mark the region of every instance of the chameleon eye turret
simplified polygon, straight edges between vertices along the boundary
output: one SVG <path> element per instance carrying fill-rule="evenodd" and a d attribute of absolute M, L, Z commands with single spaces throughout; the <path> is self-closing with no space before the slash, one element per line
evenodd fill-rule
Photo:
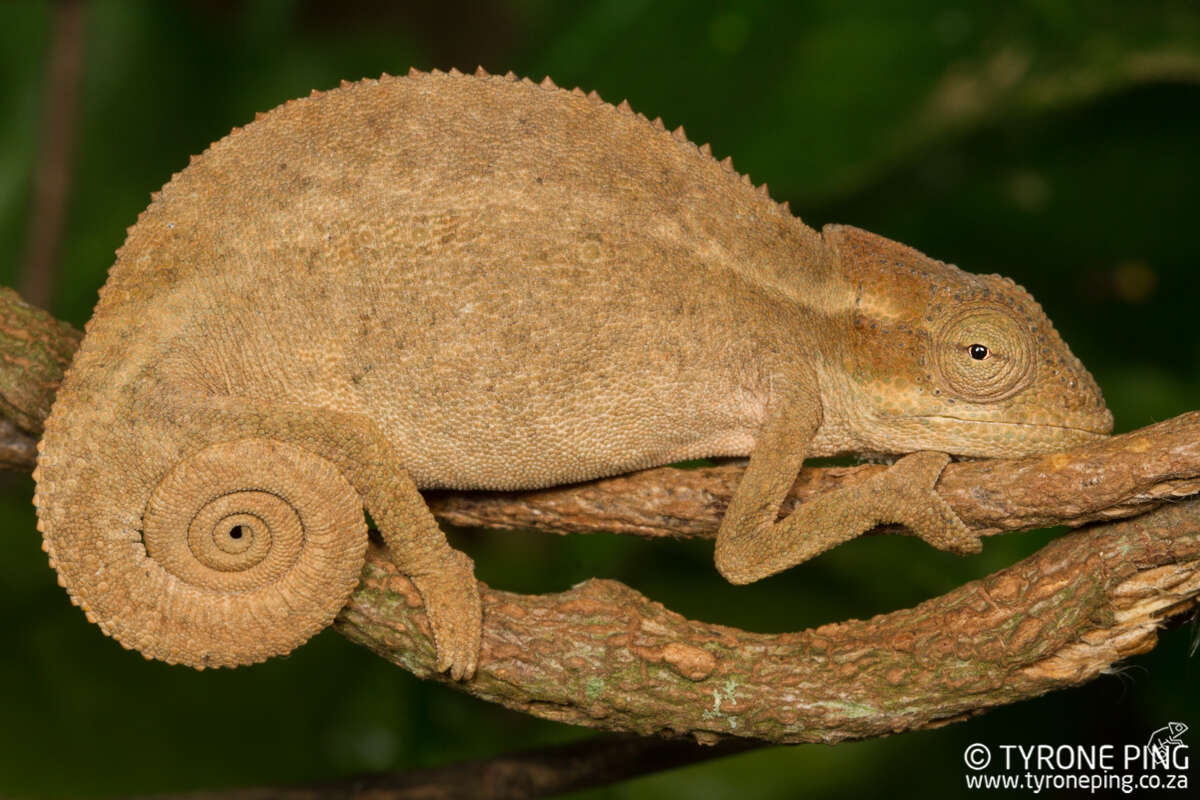
<path fill-rule="evenodd" d="M 1009 397 L 1025 388 L 1032 379 L 1035 363 L 1035 350 L 1031 333 L 1003 303 L 979 302 L 960 307 L 934 330 L 932 346 L 936 373 L 955 396 L 967 401 L 979 403 L 993 402 Z"/>

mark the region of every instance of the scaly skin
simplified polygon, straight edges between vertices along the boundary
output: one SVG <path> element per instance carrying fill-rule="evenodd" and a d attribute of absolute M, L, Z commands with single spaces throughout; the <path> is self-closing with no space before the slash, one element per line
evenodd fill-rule
<path fill-rule="evenodd" d="M 978 544 L 931 489 L 949 455 L 1016 455 L 1064 447 L 1106 433 L 1112 424 L 1097 387 L 1028 294 L 1004 278 L 973 276 L 872 234 L 839 226 L 816 232 L 683 135 L 595 97 L 507 77 L 415 74 L 354 84 L 285 104 L 212 146 L 167 184 L 129 231 L 45 428 L 35 496 L 47 551 L 71 597 L 107 632 L 150 657 L 202 667 L 254 662 L 291 649 L 330 621 L 355 584 L 365 545 L 364 506 L 378 523 L 390 552 L 424 597 L 442 668 L 468 678 L 477 665 L 481 610 L 469 558 L 449 548 L 416 490 L 427 487 L 518 489 L 579 481 L 695 457 L 751 455 L 750 465 L 717 538 L 717 566 L 733 581 L 749 581 L 789 566 L 882 521 L 903 521 L 938 547 L 969 551 Z M 805 457 L 847 452 L 909 453 L 869 489 L 822 498 L 777 523 L 778 506 Z"/>

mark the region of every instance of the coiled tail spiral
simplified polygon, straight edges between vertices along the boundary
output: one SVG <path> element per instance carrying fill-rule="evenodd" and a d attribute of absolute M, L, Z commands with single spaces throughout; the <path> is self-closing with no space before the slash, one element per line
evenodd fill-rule
<path fill-rule="evenodd" d="M 250 438 L 208 445 L 179 461 L 155 486 L 146 502 L 138 541 L 122 535 L 79 537 L 70 525 L 60 537 L 52 525 L 44 528 L 46 547 L 65 587 L 104 632 L 148 657 L 198 667 L 249 665 L 290 651 L 331 623 L 357 584 L 365 558 L 367 535 L 360 495 L 332 463 L 299 446 L 263 438 Z"/>

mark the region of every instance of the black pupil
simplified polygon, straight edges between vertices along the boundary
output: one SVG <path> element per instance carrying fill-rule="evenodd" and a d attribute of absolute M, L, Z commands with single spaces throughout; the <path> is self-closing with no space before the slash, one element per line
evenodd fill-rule
<path fill-rule="evenodd" d="M 974 344 L 969 347 L 969 352 L 972 358 L 976 360 L 983 360 L 988 356 L 989 352 L 988 347 L 978 344 Z"/>
<path fill-rule="evenodd" d="M 242 538 L 245 533 L 244 526 L 239 525 L 234 527 L 228 532 L 231 539 L 237 540 Z"/>

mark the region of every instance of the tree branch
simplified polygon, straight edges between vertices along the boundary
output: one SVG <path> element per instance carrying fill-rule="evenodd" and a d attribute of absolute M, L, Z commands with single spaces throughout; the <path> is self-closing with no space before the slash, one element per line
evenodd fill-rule
<path fill-rule="evenodd" d="M 1020 459 L 993 459 L 950 463 L 935 488 L 970 528 L 983 535 L 1055 525 L 1079 526 L 1087 522 L 1128 517 L 1200 491 L 1200 412 L 1193 412 L 1143 429 L 1068 451 Z M 713 537 L 744 468 L 744 462 L 687 470 L 665 467 L 578 485 L 526 492 L 427 492 L 434 513 L 447 522 L 462 527 L 525 528 L 558 533 L 616 532 L 651 537 Z M 803 468 L 782 513 L 789 513 L 797 502 L 866 479 L 887 468 L 881 464 L 851 467 Z"/>
<path fill-rule="evenodd" d="M 779 742 L 830 742 L 943 724 L 992 707 L 1090 680 L 1121 659 L 1154 647 L 1157 630 L 1168 618 L 1190 612 L 1200 596 L 1200 497 L 1175 502 L 1200 490 L 1200 413 L 1195 412 L 1095 444 L 1042 457 L 953 463 L 943 473 L 938 490 L 972 528 L 984 534 L 1058 523 L 1075 525 L 1143 513 L 1134 519 L 1095 524 L 1059 539 L 1020 563 L 908 610 L 792 634 L 764 635 L 687 620 L 619 583 L 595 579 L 557 595 L 525 596 L 482 588 L 485 606 L 484 646 L 478 676 L 456 686 L 479 697 L 549 719 L 640 734 L 689 735 L 706 744 L 733 737 Z M 742 468 L 728 465 L 704 470 L 654 470 L 579 486 L 527 493 L 431 494 L 436 513 L 454 523 L 564 531 L 603 529 L 654 536 L 711 536 Z M 0 409 L 27 438 L 35 432 L 78 334 L 0 292 Z M 357 590 L 335 624 L 343 634 L 425 679 L 450 681 L 433 673 L 433 646 L 418 592 L 374 549 Z M 800 499 L 866 476 L 879 467 L 805 469 L 793 494 Z"/>
<path fill-rule="evenodd" d="M 764 635 L 688 620 L 615 581 L 591 580 L 558 595 L 524 596 L 484 588 L 484 643 L 479 673 L 462 688 L 472 694 L 541 717 L 574 724 L 642 734 L 691 735 L 704 743 L 735 735 L 779 743 L 834 742 L 940 725 L 990 708 L 1089 681 L 1121 659 L 1151 649 L 1166 618 L 1191 611 L 1200 593 L 1200 500 L 1191 499 L 1130 520 L 1099 525 L 1064 536 L 1018 564 L 915 607 L 863 621 L 852 620 L 794 634 Z M 450 681 L 433 673 L 434 653 L 418 593 L 378 551 L 372 551 L 362 584 L 335 624 L 344 635 L 423 678 Z"/>
<path fill-rule="evenodd" d="M 67 210 L 74 146 L 85 37 L 86 7 L 83 0 L 58 0 L 54 5 L 54 29 L 44 96 L 45 105 L 41 129 L 42 146 L 38 155 L 34 177 L 33 205 L 29 218 L 25 260 L 21 275 L 23 293 L 39 305 L 49 305 L 52 297 Z"/>
<path fill-rule="evenodd" d="M 14 291 L 0 286 L 0 467 L 32 470 L 36 457 L 35 443 L 50 410 L 54 395 L 83 335 L 67 324 L 57 320 L 46 312 L 27 303 Z"/>
<path fill-rule="evenodd" d="M 728 740 L 715 747 L 702 747 L 686 741 L 621 736 L 591 739 L 559 746 L 526 751 L 421 770 L 369 774 L 306 786 L 280 786 L 152 796 L 140 800 L 385 800 L 452 800 L 467 797 L 477 800 L 526 800 L 604 786 L 637 777 L 742 752 L 756 745 L 747 741 Z"/>

